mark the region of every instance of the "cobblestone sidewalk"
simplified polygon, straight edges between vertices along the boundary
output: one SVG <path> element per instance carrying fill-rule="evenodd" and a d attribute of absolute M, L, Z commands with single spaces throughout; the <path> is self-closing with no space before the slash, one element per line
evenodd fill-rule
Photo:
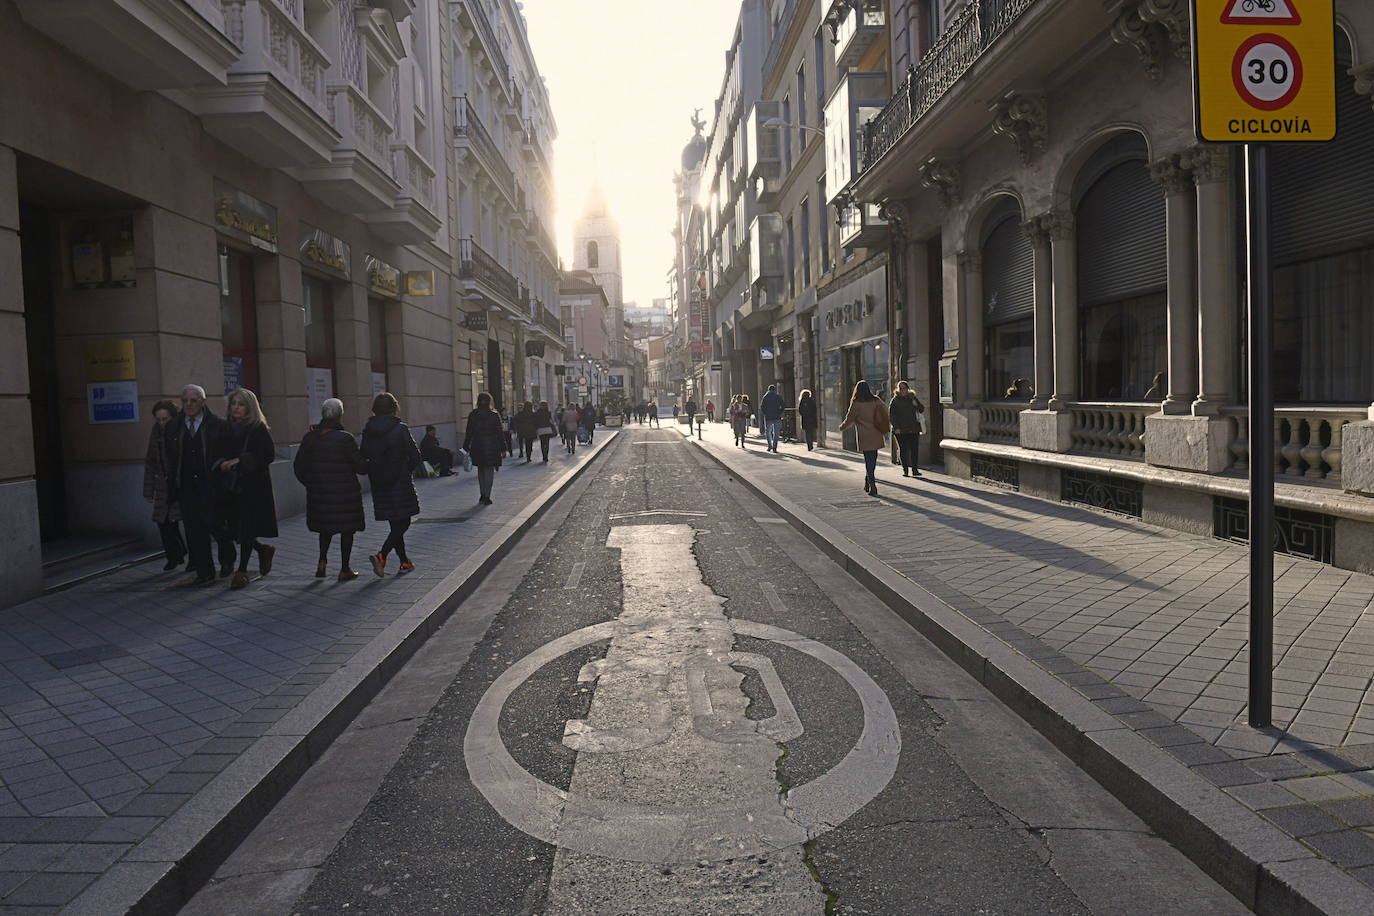
<path fill-rule="evenodd" d="M 1257 730 L 1246 725 L 1247 549 L 1233 543 L 1185 535 L 1080 507 L 1041 500 L 929 471 L 910 479 L 880 455 L 877 499 L 863 493 L 861 455 L 786 443 L 770 454 L 755 435 L 741 451 L 724 424 L 707 424 L 701 444 L 745 478 L 755 480 L 824 521 L 907 577 L 1054 671 L 1056 657 L 1086 676 L 1069 681 L 1092 698 L 1116 705 L 1111 710 L 1225 791 L 1368 884 L 1374 881 L 1374 577 L 1282 555 L 1275 558 L 1274 728 Z"/>
<path fill-rule="evenodd" d="M 123 857 L 307 697 L 554 484 L 598 452 L 583 449 L 574 458 L 555 448 L 548 464 L 508 461 L 496 478 L 493 506 L 478 506 L 476 474 L 417 481 L 422 511 L 406 538 L 417 572 L 401 576 L 374 577 L 365 558 L 385 538 L 386 526 L 371 519 L 370 497 L 364 496 L 369 528 L 357 536 L 352 563 L 363 577 L 339 583 L 337 543 L 332 549 L 328 577 L 314 579 L 317 541 L 300 517 L 282 521 L 272 572 L 235 592 L 224 581 L 204 589 L 185 588 L 186 572 L 162 573 L 160 561 L 131 568 L 0 612 L 0 911 L 55 912 Z"/>

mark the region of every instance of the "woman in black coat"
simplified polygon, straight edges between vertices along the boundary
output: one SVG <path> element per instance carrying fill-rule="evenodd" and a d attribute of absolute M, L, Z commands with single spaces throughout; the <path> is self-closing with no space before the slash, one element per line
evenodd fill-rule
<path fill-rule="evenodd" d="M 491 408 L 492 398 L 490 394 L 483 392 L 477 396 L 477 407 L 468 416 L 463 449 L 469 453 L 472 462 L 478 471 L 480 496 L 479 503 L 487 505 L 493 504 L 490 496 L 496 470 L 501 466 L 502 458 L 508 453 L 500 415 Z"/>
<path fill-rule="evenodd" d="M 520 453 L 527 463 L 532 462 L 533 447 L 536 436 L 537 424 L 532 402 L 525 401 L 513 419 L 516 435 L 520 444 Z"/>
<path fill-rule="evenodd" d="M 247 570 L 250 554 L 256 550 L 259 558 L 259 573 L 264 576 L 270 572 L 275 548 L 261 543 L 257 538 L 278 536 L 274 496 L 269 467 L 275 457 L 275 449 L 268 425 L 254 392 L 240 387 L 230 393 L 227 400 L 229 420 L 214 444 L 212 466 L 219 474 L 222 515 L 239 544 L 239 564 L 229 587 L 236 589 L 245 587 L 249 580 Z"/>
<path fill-rule="evenodd" d="M 539 439 L 543 463 L 548 463 L 549 444 L 554 432 L 554 421 L 547 401 L 541 401 L 538 408 L 534 413 L 534 422 L 536 435 Z"/>
<path fill-rule="evenodd" d="M 394 549 L 400 561 L 397 574 L 407 573 L 415 569 L 406 552 L 404 536 L 411 523 L 411 518 L 419 514 L 418 497 L 413 484 L 413 471 L 422 462 L 418 448 L 407 426 L 398 417 L 399 403 L 392 393 L 383 392 L 375 396 L 372 407 L 373 415 L 364 428 L 360 450 L 371 485 L 375 520 L 389 522 L 390 532 L 380 551 L 368 557 L 377 577 L 384 577 L 387 556 Z"/>
<path fill-rule="evenodd" d="M 804 389 L 801 394 L 797 409 L 799 422 L 802 427 L 808 450 L 813 450 L 816 438 L 816 432 L 818 425 L 818 413 L 816 401 L 810 389 Z"/>
<path fill-rule="evenodd" d="M 320 424 L 309 431 L 303 439 L 293 464 L 294 475 L 306 487 L 307 501 L 306 516 L 308 529 L 319 536 L 319 551 L 316 578 L 325 577 L 328 550 L 335 534 L 340 536 L 341 567 L 337 581 L 351 581 L 359 576 L 351 567 L 351 553 L 355 533 L 366 529 L 358 475 L 367 471 L 353 436 L 342 428 L 343 403 L 332 397 L 323 403 Z"/>
<path fill-rule="evenodd" d="M 168 436 L 168 428 L 177 416 L 177 408 L 173 402 L 165 400 L 156 403 L 152 412 L 155 420 L 145 458 L 144 497 L 153 504 L 152 517 L 158 527 L 166 557 L 165 571 L 173 570 L 187 559 L 187 546 L 180 531 L 181 512 L 179 503 L 171 500 L 169 480 L 176 460 L 171 444 L 180 441 Z"/>

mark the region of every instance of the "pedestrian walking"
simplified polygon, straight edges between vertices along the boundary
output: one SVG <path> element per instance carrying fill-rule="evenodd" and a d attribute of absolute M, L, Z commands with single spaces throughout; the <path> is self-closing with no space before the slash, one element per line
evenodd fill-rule
<path fill-rule="evenodd" d="M 695 422 L 695 416 L 698 411 L 698 406 L 693 398 L 689 398 L 684 408 L 688 419 L 688 427 L 689 437 L 692 430 L 692 427 Z"/>
<path fill-rule="evenodd" d="M 490 497 L 496 471 L 500 468 L 504 456 L 511 453 L 503 447 L 505 442 L 502 432 L 499 415 L 491 409 L 492 398 L 490 394 L 483 392 L 477 396 L 477 406 L 468 416 L 463 448 L 469 455 L 478 472 L 480 498 L 478 503 L 486 505 L 493 504 Z"/>
<path fill-rule="evenodd" d="M 728 411 L 729 418 L 734 436 L 735 444 L 741 448 L 745 447 L 745 438 L 747 434 L 750 410 L 742 395 L 733 395 Z"/>
<path fill-rule="evenodd" d="M 579 412 L 575 405 L 570 403 L 564 407 L 560 415 L 560 426 L 563 436 L 563 440 L 567 454 L 575 454 L 577 441 L 577 432 L 580 425 Z"/>
<path fill-rule="evenodd" d="M 190 585 L 204 586 L 215 582 L 215 568 L 210 546 L 212 538 L 217 543 L 221 577 L 232 574 L 236 552 L 233 537 L 221 523 L 215 478 L 212 467 L 214 450 L 226 422 L 207 409 L 205 390 L 197 385 L 186 385 L 181 394 L 181 411 L 176 420 L 165 427 L 167 453 L 174 476 L 168 480 L 171 499 L 179 506 L 185 532 L 190 567 L 196 574 Z"/>
<path fill-rule="evenodd" d="M 497 410 L 499 418 L 504 442 L 504 450 L 506 454 L 514 454 L 514 442 L 513 417 L 509 415 L 503 406 Z"/>
<path fill-rule="evenodd" d="M 360 451 L 370 481 L 375 520 L 389 523 L 390 531 L 380 550 L 369 556 L 369 561 L 377 577 L 384 577 L 388 555 L 395 550 L 399 561 L 398 574 L 408 573 L 416 569 L 407 554 L 404 538 L 413 517 L 419 514 L 419 503 L 413 480 L 413 471 L 422 460 L 409 428 L 399 419 L 400 403 L 390 392 L 381 392 L 373 399 L 372 416 L 364 427 Z"/>
<path fill-rule="evenodd" d="M 455 458 L 453 451 L 441 446 L 435 425 L 427 425 L 419 447 L 420 454 L 423 460 L 435 465 L 438 471 L 438 476 L 443 477 L 453 476 L 452 468 Z"/>
<path fill-rule="evenodd" d="M 676 421 L 680 415 L 680 408 L 678 404 L 674 403 L 672 410 L 674 420 Z"/>
<path fill-rule="evenodd" d="M 149 442 L 145 458 L 144 497 L 152 506 L 152 518 L 157 526 L 166 559 L 164 572 L 175 569 L 187 560 L 187 546 L 180 529 L 180 506 L 170 499 L 170 479 L 173 473 L 173 455 L 166 431 L 177 415 L 177 407 L 170 399 L 156 402 L 153 408 L 154 423 L 150 431 Z"/>
<path fill-rule="evenodd" d="M 887 410 L 882 401 L 874 395 L 867 381 L 861 380 L 856 383 L 846 415 L 840 426 L 841 431 L 855 427 L 858 449 L 863 453 L 865 464 L 865 474 L 864 491 L 876 497 L 876 468 L 878 451 L 886 445 L 886 435 L 891 427 Z"/>
<path fill-rule="evenodd" d="M 785 403 L 775 384 L 768 386 L 767 390 L 760 402 L 759 409 L 767 450 L 774 453 L 778 452 L 779 431 Z"/>
<path fill-rule="evenodd" d="M 715 406 L 713 400 L 708 398 L 707 402 L 705 404 L 705 410 L 708 422 L 714 422 Z"/>
<path fill-rule="evenodd" d="M 595 426 L 597 421 L 597 412 L 595 407 L 591 403 L 587 403 L 583 409 L 581 415 L 581 426 L 586 434 L 586 444 L 590 446 L 593 442 Z"/>
<path fill-rule="evenodd" d="M 804 389 L 801 393 L 797 407 L 798 419 L 802 428 L 808 451 L 813 450 L 816 442 L 818 425 L 818 407 L 815 397 L 810 389 Z"/>
<path fill-rule="evenodd" d="M 261 542 L 258 538 L 274 538 L 278 536 L 275 502 L 269 467 L 275 458 L 275 448 L 268 423 L 253 391 L 238 387 L 227 396 L 228 421 L 217 441 L 213 466 L 220 475 L 220 488 L 225 507 L 224 516 L 238 544 L 238 566 L 229 586 L 234 589 L 245 588 L 249 581 L 247 569 L 251 554 L 257 553 L 260 577 L 271 572 L 275 547 Z"/>
<path fill-rule="evenodd" d="M 540 444 L 542 464 L 548 462 L 550 440 L 555 433 L 554 420 L 547 401 L 540 401 L 538 409 L 534 412 L 535 432 Z"/>
<path fill-rule="evenodd" d="M 306 520 L 308 530 L 318 535 L 319 550 L 315 578 L 323 578 L 326 574 L 328 552 L 335 534 L 339 536 L 340 566 L 337 581 L 350 581 L 359 577 L 351 566 L 351 556 L 355 534 L 366 529 L 359 475 L 367 471 L 354 437 L 343 428 L 344 405 L 339 399 L 331 398 L 322 403 L 320 423 L 309 430 L 303 438 L 293 463 L 293 472 L 306 491 Z"/>
<path fill-rule="evenodd" d="M 536 437 L 537 424 L 532 401 L 525 401 L 513 419 L 513 424 L 520 448 L 520 455 L 525 459 L 525 463 L 530 463 L 532 459 L 534 442 Z"/>
<path fill-rule="evenodd" d="M 658 407 L 656 402 L 650 402 L 647 408 L 648 424 L 653 427 L 659 427 L 660 425 L 658 419 Z"/>
<path fill-rule="evenodd" d="M 900 458 L 903 469 L 903 476 L 921 476 L 918 467 L 918 456 L 919 440 L 924 413 L 924 406 L 906 381 L 899 381 L 896 392 L 889 405 L 889 417 L 893 436 L 900 450 Z"/>

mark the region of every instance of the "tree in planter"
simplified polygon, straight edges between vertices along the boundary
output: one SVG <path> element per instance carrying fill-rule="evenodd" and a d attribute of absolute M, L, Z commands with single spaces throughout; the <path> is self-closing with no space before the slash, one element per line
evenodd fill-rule
<path fill-rule="evenodd" d="M 622 389 L 611 389 L 603 396 L 601 406 L 606 418 L 606 426 L 620 425 L 622 420 L 627 401 Z"/>

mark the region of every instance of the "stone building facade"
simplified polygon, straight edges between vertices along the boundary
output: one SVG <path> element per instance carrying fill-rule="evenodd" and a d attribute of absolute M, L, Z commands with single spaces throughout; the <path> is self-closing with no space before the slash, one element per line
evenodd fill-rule
<path fill-rule="evenodd" d="M 890 4 L 894 95 L 852 129 L 859 166 L 847 190 L 857 202 L 882 207 L 892 221 L 891 258 L 902 308 L 894 346 L 908 348 L 910 372 L 937 394 L 944 427 L 938 449 L 947 469 L 1051 498 L 1081 502 L 1199 534 L 1244 539 L 1247 458 L 1244 326 L 1244 184 L 1240 149 L 1198 143 L 1193 132 L 1188 7 L 1133 0 L 996 0 L 960 5 L 906 0 Z M 1368 344 L 1374 332 L 1374 174 L 1366 167 L 1374 148 L 1374 7 L 1357 0 L 1335 0 L 1339 135 L 1328 144 L 1278 146 L 1272 151 L 1276 436 L 1280 549 L 1363 571 L 1374 568 L 1374 384 Z"/>
<path fill-rule="evenodd" d="M 547 149 L 555 127 L 516 5 L 506 0 L 179 0 L 151 5 L 118 0 L 0 0 L 0 323 L 0 418 L 10 432 L 0 457 L 0 605 L 30 597 L 42 589 L 42 545 L 79 539 L 114 542 L 156 537 L 141 492 L 152 405 L 197 382 L 220 413 L 225 391 L 241 384 L 259 393 L 282 458 L 273 468 L 281 514 L 304 508 L 287 460 L 327 396 L 342 398 L 349 427 L 360 428 L 376 390 L 395 392 L 412 427 L 435 424 L 451 442 L 473 401 L 475 359 L 495 339 L 516 386 L 553 371 L 516 357 L 521 340 L 543 335 L 551 343 L 544 362 L 561 362 L 562 325 L 533 306 L 558 295 Z M 506 310 L 478 331 L 467 326 L 474 304 Z M 485 187 L 480 171 L 511 171 L 508 189 Z M 487 150 L 474 153 L 474 110 L 487 128 Z M 484 202 L 499 191 L 509 205 L 503 209 Z"/>

